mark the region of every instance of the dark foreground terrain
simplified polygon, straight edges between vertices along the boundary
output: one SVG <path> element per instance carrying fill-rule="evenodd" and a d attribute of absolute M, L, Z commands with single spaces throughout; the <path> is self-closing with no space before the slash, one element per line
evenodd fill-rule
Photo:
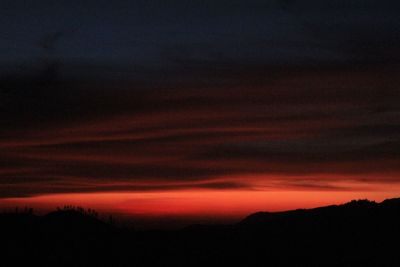
<path fill-rule="evenodd" d="M 378 203 L 365 200 L 353 201 L 343 205 L 275 213 L 255 213 L 234 225 L 194 225 L 178 231 L 133 231 L 119 228 L 99 220 L 93 214 L 74 209 L 62 209 L 43 216 L 36 216 L 29 212 L 5 213 L 0 215 L 0 225 L 1 249 L 0 266 L 400 266 L 400 199 L 391 199 Z"/>

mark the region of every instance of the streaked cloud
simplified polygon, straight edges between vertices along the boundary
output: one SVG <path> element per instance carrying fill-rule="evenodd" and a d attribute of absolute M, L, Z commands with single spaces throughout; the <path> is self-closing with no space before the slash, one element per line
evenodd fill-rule
<path fill-rule="evenodd" d="M 54 83 L 49 86 L 26 86 L 9 91 L 2 91 L 3 101 L 1 120 L 5 122 L 0 141 L 1 197 L 36 195 L 53 193 L 112 191 L 129 190 L 134 191 L 171 190 L 201 188 L 220 190 L 232 189 L 265 190 L 284 188 L 332 190 L 358 190 L 343 181 L 356 181 L 361 185 L 365 183 L 398 183 L 400 134 L 398 78 L 392 67 L 371 66 L 360 69 L 355 65 L 347 65 L 343 69 L 330 66 L 291 68 L 275 71 L 273 80 L 255 79 L 262 73 L 268 76 L 268 71 L 260 67 L 252 69 L 257 75 L 248 72 L 227 74 L 224 69 L 220 76 L 227 75 L 226 81 L 213 86 L 189 83 L 166 83 L 165 88 L 146 86 L 129 88 L 129 83 L 104 83 L 100 89 L 96 83 Z"/>

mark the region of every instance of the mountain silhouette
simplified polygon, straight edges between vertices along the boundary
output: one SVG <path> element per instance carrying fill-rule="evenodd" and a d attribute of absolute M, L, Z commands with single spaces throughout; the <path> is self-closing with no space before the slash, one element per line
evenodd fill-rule
<path fill-rule="evenodd" d="M 342 205 L 334 205 L 310 209 L 302 209 L 280 212 L 258 212 L 248 216 L 238 223 L 230 225 L 192 225 L 180 230 L 168 231 L 136 231 L 119 228 L 98 219 L 96 213 L 77 209 L 62 209 L 39 217 L 29 212 L 0 214 L 0 231 L 3 256 L 0 263 L 4 266 L 28 266 L 32 265 L 49 266 L 208 266 L 212 265 L 233 266 L 400 266 L 400 256 L 397 243 L 400 238 L 400 197 L 378 203 L 366 200 L 355 200 Z"/>
<path fill-rule="evenodd" d="M 307 220 L 311 222 L 318 220 L 318 222 L 322 222 L 324 220 L 332 220 L 351 217 L 351 218 L 356 219 L 360 216 L 366 216 L 372 212 L 376 212 L 385 205 L 386 207 L 388 202 L 383 202 L 380 204 L 366 200 L 354 200 L 342 205 L 334 205 L 310 209 L 300 209 L 282 212 L 258 212 L 250 215 L 239 223 L 240 226 L 248 226 L 255 227 L 264 226 L 269 223 L 275 221 L 291 223 L 297 223 L 301 221 Z M 392 203 L 397 203 L 394 199 Z"/>

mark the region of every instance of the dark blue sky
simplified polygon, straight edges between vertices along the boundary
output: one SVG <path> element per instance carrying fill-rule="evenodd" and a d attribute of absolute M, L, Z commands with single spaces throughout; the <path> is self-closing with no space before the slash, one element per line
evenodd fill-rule
<path fill-rule="evenodd" d="M 99 71 L 92 65 L 105 66 L 120 64 L 128 64 L 159 68 L 171 68 L 190 63 L 200 63 L 259 64 L 299 64 L 321 62 L 341 62 L 366 60 L 383 61 L 398 58 L 400 20 L 398 18 L 398 5 L 396 1 L 360 0 L 349 1 L 339 0 L 326 2 L 313 0 L 301 1 L 254 1 L 61 1 L 0 1 L 0 61 L 3 71 L 26 71 L 41 64 L 43 60 L 56 59 L 67 65 L 73 63 L 91 63 L 92 70 L 77 68 L 66 72 Z M 9 69 L 10 65 L 19 67 Z"/>

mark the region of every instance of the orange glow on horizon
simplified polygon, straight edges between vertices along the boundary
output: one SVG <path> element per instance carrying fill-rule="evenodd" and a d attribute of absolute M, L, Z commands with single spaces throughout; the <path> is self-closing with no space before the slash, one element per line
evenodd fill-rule
<path fill-rule="evenodd" d="M 153 192 L 106 192 L 53 194 L 19 198 L 10 198 L 2 200 L 0 207 L 27 206 L 44 211 L 49 211 L 65 205 L 71 205 L 82 206 L 86 208 L 93 208 L 103 213 L 111 213 L 134 217 L 183 217 L 224 218 L 239 219 L 251 213 L 259 211 L 280 211 L 301 208 L 309 208 L 327 205 L 344 203 L 353 199 L 367 199 L 378 201 L 393 197 L 398 197 L 399 188 L 394 187 L 390 190 L 380 191 L 297 191 L 290 190 L 272 191 L 237 190 L 184 190 Z"/>

